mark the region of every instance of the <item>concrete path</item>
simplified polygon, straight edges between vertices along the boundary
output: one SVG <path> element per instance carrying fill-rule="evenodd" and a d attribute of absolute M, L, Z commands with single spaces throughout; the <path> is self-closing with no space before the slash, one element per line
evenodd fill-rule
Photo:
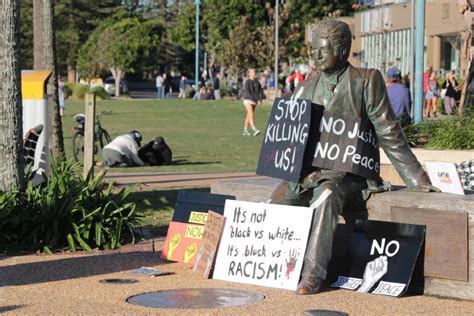
<path fill-rule="evenodd" d="M 357 293 L 345 290 L 328 290 L 317 295 L 305 296 L 297 296 L 291 291 L 213 280 L 205 280 L 194 274 L 187 265 L 180 263 L 173 263 L 162 260 L 149 248 L 137 246 L 134 252 L 119 253 L 115 252 L 105 252 L 100 255 L 86 254 L 44 255 L 30 255 L 10 257 L 0 256 L 0 313 L 15 315 L 28 315 L 32 314 L 45 315 L 100 315 L 107 314 L 148 315 L 152 314 L 169 315 L 303 315 L 304 310 L 321 309 L 345 312 L 351 315 L 410 315 L 414 314 L 433 315 L 474 315 L 474 302 L 447 299 L 425 296 L 416 296 L 399 298 Z M 248 290 L 263 294 L 266 299 L 253 304 L 239 307 L 216 309 L 156 309 L 127 304 L 126 300 L 129 296 L 153 291 L 190 288 L 231 288 Z M 134 276 L 121 273 L 127 270 L 138 268 L 144 266 L 153 267 L 173 272 L 173 275 L 157 277 Z M 139 280 L 138 283 L 119 285 L 98 283 L 104 278 L 130 278 Z M 155 242 L 155 249 L 161 249 L 163 241 Z M 129 247 L 127 251 L 134 251 Z"/>
<path fill-rule="evenodd" d="M 264 178 L 256 175 L 254 172 L 237 172 L 233 173 L 225 172 L 188 172 L 186 173 L 110 173 L 107 175 L 107 179 L 115 182 L 119 185 L 124 185 L 139 184 L 139 188 L 143 190 L 149 189 L 164 188 L 189 187 L 209 187 L 213 184 L 218 182 L 241 179 L 253 179 Z"/>

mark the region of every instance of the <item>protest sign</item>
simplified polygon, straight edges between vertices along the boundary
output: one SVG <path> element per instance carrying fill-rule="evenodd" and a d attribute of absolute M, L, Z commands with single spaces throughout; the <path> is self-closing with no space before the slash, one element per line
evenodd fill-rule
<path fill-rule="evenodd" d="M 226 218 L 224 229 L 219 247 L 213 278 L 223 280 L 292 290 L 296 289 L 299 280 L 311 223 L 313 210 L 309 208 L 228 200 L 226 202 L 224 214 Z"/>
<path fill-rule="evenodd" d="M 445 162 L 427 161 L 425 162 L 429 177 L 433 185 L 441 190 L 441 192 L 461 195 L 465 195 L 464 189 L 462 185 L 458 171 L 455 163 L 451 162 Z"/>
<path fill-rule="evenodd" d="M 296 182 L 300 179 L 308 136 L 310 131 L 311 115 L 311 101 L 294 98 L 286 99 L 276 98 L 274 102 L 268 125 L 264 137 L 260 153 L 259 161 L 256 174 L 264 175 L 291 181 Z"/>
<path fill-rule="evenodd" d="M 423 270 L 425 233 L 426 229 L 424 225 L 417 225 L 375 221 L 357 220 L 351 239 L 348 256 L 344 259 L 345 267 L 339 272 L 337 280 L 331 286 L 361 292 L 392 296 L 400 296 L 409 291 L 414 294 L 422 294 L 424 281 Z"/>
<path fill-rule="evenodd" d="M 297 182 L 309 173 L 314 167 L 353 173 L 374 180 L 379 180 L 380 165 L 379 158 L 379 148 L 376 133 L 372 124 L 367 119 L 325 111 L 319 105 L 311 104 L 311 100 L 301 100 L 296 96 L 289 99 L 275 99 L 269 121 L 262 144 L 257 170 L 257 174 Z"/>
<path fill-rule="evenodd" d="M 324 112 L 319 124 L 319 137 L 315 147 L 314 154 L 313 166 L 321 168 L 353 173 L 369 179 L 378 180 L 380 171 L 379 152 L 377 137 L 374 128 L 370 122 L 357 117 L 324 111 Z"/>
<path fill-rule="evenodd" d="M 200 245 L 208 215 L 208 210 L 212 210 L 219 214 L 223 214 L 225 202 L 226 199 L 235 199 L 235 197 L 226 195 L 212 194 L 204 192 L 190 191 L 179 191 L 174 214 L 168 230 L 166 240 L 161 253 L 161 258 L 176 261 L 194 264 Z"/>
<path fill-rule="evenodd" d="M 203 275 L 204 278 L 208 279 L 212 268 L 215 261 L 215 256 L 224 224 L 225 217 L 219 214 L 212 211 L 208 211 L 207 221 L 204 228 L 204 232 L 200 248 L 199 249 L 193 271 Z"/>

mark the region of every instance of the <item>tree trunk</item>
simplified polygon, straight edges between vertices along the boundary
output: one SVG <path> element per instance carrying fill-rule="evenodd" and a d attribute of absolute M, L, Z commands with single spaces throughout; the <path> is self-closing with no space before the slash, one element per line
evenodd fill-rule
<path fill-rule="evenodd" d="M 119 97 L 120 95 L 120 86 L 122 74 L 122 72 L 120 69 L 112 68 L 111 67 L 111 72 L 113 77 L 115 81 L 115 97 Z"/>
<path fill-rule="evenodd" d="M 44 46 L 43 33 L 43 19 L 41 11 L 42 4 L 42 0 L 33 0 L 33 68 L 36 70 L 45 69 L 44 55 L 44 51 L 43 44 Z"/>
<path fill-rule="evenodd" d="M 76 71 L 75 66 L 71 65 L 68 65 L 67 68 L 67 82 L 70 83 L 75 83 L 76 81 Z"/>
<path fill-rule="evenodd" d="M 38 46 L 42 46 L 42 53 L 43 61 L 40 60 L 42 54 L 34 55 L 34 63 L 35 69 L 48 69 L 52 72 L 47 84 L 48 103 L 50 106 L 50 113 L 52 125 L 51 150 L 55 159 L 65 157 L 64 144 L 58 94 L 56 51 L 54 16 L 54 0 L 41 0 L 43 1 L 34 0 L 34 17 L 37 17 L 38 5 L 40 13 L 38 17 L 41 21 L 40 23 L 41 27 L 34 28 L 34 32 L 42 30 L 41 34 L 34 34 L 34 47 Z M 42 44 L 36 43 L 37 40 L 41 40 Z"/>
<path fill-rule="evenodd" d="M 0 54 L 0 163 L 0 191 L 8 191 L 15 187 L 20 189 L 24 187 L 24 164 L 22 152 L 22 118 L 21 91 L 21 79 L 19 53 L 19 0 L 2 0 L 2 10 L 0 10 Z"/>
<path fill-rule="evenodd" d="M 461 95 L 458 112 L 458 115 L 462 117 L 464 115 L 465 105 L 466 101 L 467 89 L 472 78 L 474 74 L 474 67 L 473 60 L 471 59 L 468 70 L 465 75 L 463 85 L 461 91 Z"/>

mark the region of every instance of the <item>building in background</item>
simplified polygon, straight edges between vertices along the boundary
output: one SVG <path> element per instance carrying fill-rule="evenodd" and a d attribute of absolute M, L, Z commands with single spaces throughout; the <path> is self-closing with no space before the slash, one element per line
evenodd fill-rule
<path fill-rule="evenodd" d="M 384 74 L 388 68 L 395 66 L 401 70 L 404 75 L 410 71 L 413 46 L 412 47 L 411 30 L 412 12 L 410 0 L 365 0 L 364 4 L 369 5 L 369 9 L 357 13 L 352 17 L 343 17 L 339 19 L 349 24 L 353 35 L 353 43 L 350 58 L 352 64 L 359 67 L 380 69 Z M 427 0 L 426 4 L 425 23 L 425 68 L 431 67 L 435 70 L 454 70 L 462 76 L 468 67 L 469 57 L 464 58 L 461 52 L 463 43 L 462 33 L 465 29 L 465 21 L 459 10 L 459 2 L 455 0 Z M 311 40 L 311 34 L 307 34 L 307 40 Z M 308 27 L 306 31 L 310 32 L 312 27 Z"/>

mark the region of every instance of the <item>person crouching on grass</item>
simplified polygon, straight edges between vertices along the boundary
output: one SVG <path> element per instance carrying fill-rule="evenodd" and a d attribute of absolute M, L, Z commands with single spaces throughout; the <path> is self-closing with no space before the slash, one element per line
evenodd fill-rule
<path fill-rule="evenodd" d="M 138 155 L 138 151 L 140 147 L 140 143 L 142 139 L 141 133 L 135 130 L 133 130 L 127 134 L 116 137 L 113 141 L 105 146 L 102 151 L 103 161 L 103 166 L 108 167 L 123 167 L 144 166 L 145 164 Z"/>
<path fill-rule="evenodd" d="M 248 126 L 250 125 L 253 131 L 253 136 L 257 136 L 260 132 L 255 126 L 254 119 L 254 112 L 257 105 L 261 104 L 262 100 L 262 90 L 261 86 L 259 82 L 256 78 L 255 69 L 251 68 L 248 71 L 248 79 L 244 82 L 243 95 L 243 104 L 246 110 L 246 115 L 244 123 L 243 136 L 249 136 Z"/>

